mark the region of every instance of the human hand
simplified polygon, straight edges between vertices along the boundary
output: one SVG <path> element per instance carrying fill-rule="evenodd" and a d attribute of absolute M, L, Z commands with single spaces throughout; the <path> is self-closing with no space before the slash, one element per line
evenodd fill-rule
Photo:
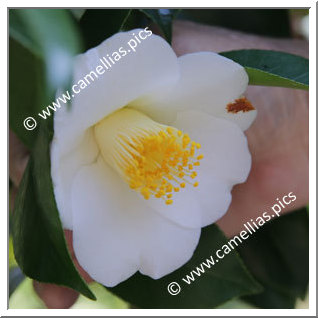
<path fill-rule="evenodd" d="M 243 229 L 243 225 L 252 218 L 255 219 L 276 202 L 276 198 L 280 198 L 292 191 L 297 196 L 297 200 L 281 212 L 285 213 L 304 206 L 308 203 L 308 122 L 309 115 L 308 110 L 308 92 L 299 90 L 276 87 L 249 86 L 246 95 L 258 112 L 255 122 L 246 132 L 249 146 L 252 156 L 252 169 L 246 182 L 235 186 L 232 191 L 232 202 L 228 211 L 217 223 L 228 237 L 238 233 Z M 200 25 L 192 22 L 177 21 L 174 26 L 173 41 L 172 46 L 178 55 L 200 51 L 211 51 L 218 52 L 254 48 L 281 51 L 308 57 L 308 42 L 303 40 L 285 39 L 274 39 L 250 35 L 217 27 Z"/>

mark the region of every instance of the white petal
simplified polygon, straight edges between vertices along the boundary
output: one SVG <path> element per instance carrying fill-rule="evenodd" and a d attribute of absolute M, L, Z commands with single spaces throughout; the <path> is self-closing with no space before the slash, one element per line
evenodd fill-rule
<path fill-rule="evenodd" d="M 246 137 L 239 127 L 231 122 L 208 115 L 202 112 L 190 111 L 178 113 L 177 120 L 172 125 L 189 134 L 191 139 L 202 144 L 201 153 L 204 154 L 204 158 L 197 170 L 199 186 L 195 192 L 202 211 L 201 221 L 203 226 L 214 222 L 226 213 L 231 200 L 230 192 L 234 184 L 245 182 L 251 167 L 251 156 L 249 151 Z"/>
<path fill-rule="evenodd" d="M 246 137 L 242 131 L 234 124 L 228 121 L 214 117 L 198 111 L 188 111 L 178 113 L 177 121 L 172 124 L 190 135 L 191 139 L 201 144 L 201 153 L 204 154 L 204 158 L 197 172 L 201 174 L 211 173 L 231 187 L 235 184 L 245 182 L 251 167 L 251 158 Z"/>
<path fill-rule="evenodd" d="M 64 136 L 66 150 L 70 142 L 74 144 L 74 137 L 117 109 L 125 106 L 137 99 L 154 91 L 159 90 L 163 87 L 172 85 L 179 79 L 179 67 L 176 55 L 168 44 L 160 36 L 152 35 L 144 40 L 136 47 L 136 51 L 128 53 L 122 57 L 113 65 L 108 70 L 104 67 L 105 72 L 99 76 L 95 68 L 99 65 L 103 67 L 101 60 L 104 56 L 107 60 L 114 51 L 119 52 L 119 47 L 127 51 L 129 47 L 127 43 L 141 30 L 133 30 L 131 31 L 118 33 L 106 40 L 98 46 L 87 51 L 87 52 L 76 57 L 74 68 L 73 84 L 75 84 L 86 77 L 90 83 L 87 87 L 80 91 L 72 100 L 72 107 L 70 112 L 65 106 L 61 108 L 56 112 L 55 125 L 55 133 Z M 86 75 L 93 71 L 98 75 L 98 79 L 92 74 L 94 81 Z"/>
<path fill-rule="evenodd" d="M 232 197 L 231 194 L 231 188 L 224 181 L 217 178 L 209 171 L 209 172 L 202 171 L 198 176 L 199 187 L 195 193 L 196 198 L 200 204 L 201 212 L 201 228 L 214 223 L 222 217 L 227 211 L 230 205 Z"/>
<path fill-rule="evenodd" d="M 155 213 L 152 213 L 152 217 L 144 218 L 144 238 L 142 244 L 141 257 L 140 272 L 153 278 L 156 279 L 160 278 L 172 272 L 185 264 L 191 258 L 200 238 L 201 228 L 187 229 L 179 226 L 163 218 Z"/>
<path fill-rule="evenodd" d="M 147 205 L 161 215 L 177 224 L 186 228 L 200 228 L 202 224 L 201 209 L 200 203 L 197 199 L 194 194 L 195 189 L 189 186 L 189 189 L 185 189 L 175 194 L 173 198 L 173 204 L 169 205 L 165 204 L 165 200 L 160 199 L 153 197 L 145 201 Z"/>
<path fill-rule="evenodd" d="M 67 229 L 72 229 L 72 218 L 71 195 L 71 187 L 75 175 L 82 166 L 92 163 L 96 159 L 98 152 L 97 145 L 91 129 L 88 129 L 81 140 L 78 146 L 73 149 L 71 147 L 68 153 L 64 154 L 61 150 L 61 140 L 62 136 L 54 136 L 51 146 L 51 173 L 55 197 L 63 227 Z"/>
<path fill-rule="evenodd" d="M 80 264 L 90 275 L 93 279 L 109 287 L 114 286 L 132 275 L 139 269 L 143 273 L 155 278 L 162 277 L 181 266 L 190 259 L 199 239 L 200 229 L 183 229 L 166 220 L 147 207 L 139 196 L 125 184 L 112 169 L 105 165 L 101 159 L 96 164 L 82 168 L 75 178 L 72 194 L 73 216 L 73 243 L 76 256 Z"/>
<path fill-rule="evenodd" d="M 67 228 L 72 228 L 70 209 L 69 189 L 74 175 L 80 166 L 92 162 L 96 156 L 97 149 L 95 143 L 89 132 L 90 127 L 111 112 L 152 91 L 166 85 L 170 86 L 178 80 L 179 72 L 177 58 L 169 45 L 161 38 L 155 35 L 151 35 L 136 47 L 136 52 L 131 52 L 124 56 L 103 74 L 96 79 L 72 99 L 72 106 L 70 111 L 65 105 L 56 110 L 54 121 L 54 138 L 51 151 L 52 173 L 55 194 L 63 225 Z M 100 59 L 122 48 L 127 50 L 127 43 L 141 30 L 133 30 L 129 32 L 116 34 L 98 46 L 77 57 L 75 62 L 73 83 L 77 83 L 93 70 L 99 65 L 103 65 Z M 62 92 L 57 95 L 61 96 Z"/>
<path fill-rule="evenodd" d="M 236 114 L 228 114 L 226 108 L 227 104 L 240 97 L 246 90 L 248 83 L 248 77 L 243 67 L 229 59 L 215 53 L 209 52 L 201 52 L 199 53 L 187 54 L 178 58 L 180 67 L 181 77 L 176 86 L 157 97 L 157 99 L 152 101 L 152 108 L 164 109 L 191 110 L 197 110 L 204 111 L 214 116 L 223 117 L 238 124 L 244 130 L 248 128 L 256 116 L 256 111 L 244 112 L 240 112 Z"/>
<path fill-rule="evenodd" d="M 237 124 L 241 129 L 243 131 L 247 130 L 252 124 L 254 121 L 257 115 L 257 109 L 246 112 L 243 112 L 241 111 L 237 113 L 233 113 L 225 112 L 217 116 L 217 117 L 226 119 L 227 120 L 231 121 Z"/>

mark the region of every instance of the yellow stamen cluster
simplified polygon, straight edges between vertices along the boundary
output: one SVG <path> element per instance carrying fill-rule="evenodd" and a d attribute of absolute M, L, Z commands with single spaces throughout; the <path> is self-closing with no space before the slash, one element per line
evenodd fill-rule
<path fill-rule="evenodd" d="M 173 127 L 165 126 L 152 121 L 150 118 L 135 110 L 129 109 L 124 109 L 108 117 L 95 126 L 95 135 L 100 146 L 103 157 L 109 163 L 122 175 L 131 188 L 141 193 L 144 198 L 148 199 L 152 196 L 163 199 L 168 206 L 173 203 L 172 198 L 174 194 L 185 188 L 187 184 L 196 187 L 199 185 L 197 181 L 192 182 L 197 176 L 196 167 L 200 165 L 200 160 L 203 159 L 203 155 L 197 153 L 201 145 L 191 140 L 189 136 Z M 114 127 L 116 132 L 112 139 L 106 138 L 114 143 L 107 149 L 101 146 L 105 136 L 113 126 Z M 114 126 L 114 121 L 119 124 L 115 127 Z"/>

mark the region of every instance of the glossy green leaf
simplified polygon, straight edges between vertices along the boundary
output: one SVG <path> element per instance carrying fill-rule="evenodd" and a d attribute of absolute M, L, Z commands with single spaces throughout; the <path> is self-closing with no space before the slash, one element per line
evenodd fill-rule
<path fill-rule="evenodd" d="M 180 9 L 141 9 L 141 11 L 147 15 L 153 22 L 157 24 L 163 33 L 166 39 L 169 43 L 171 43 L 172 37 L 172 25 L 173 21 L 179 13 Z"/>
<path fill-rule="evenodd" d="M 39 281 L 57 284 L 67 286 L 76 290 L 91 299 L 95 298 L 77 271 L 72 261 L 67 248 L 62 227 L 59 216 L 54 197 L 51 177 L 50 172 L 50 158 L 49 154 L 52 135 L 52 127 L 41 125 L 37 141 L 20 185 L 14 208 L 12 230 L 15 256 L 18 263 L 23 272 L 28 276 Z"/>
<path fill-rule="evenodd" d="M 308 59 L 288 53 L 265 50 L 250 50 L 239 50 L 219 53 L 222 55 L 233 60 L 243 66 L 244 66 L 249 76 L 249 85 L 276 86 L 299 89 L 308 89 L 309 85 L 309 63 Z"/>
<path fill-rule="evenodd" d="M 264 287 L 264 291 L 259 294 L 246 297 L 246 300 L 261 308 L 294 308 L 297 297 L 304 298 L 308 287 L 309 273 L 309 234 L 308 215 L 305 208 L 280 217 L 265 225 L 254 234 L 239 247 L 239 252 L 247 266 L 254 276 Z"/>
<path fill-rule="evenodd" d="M 244 266 L 237 253 L 233 251 L 209 269 L 189 285 L 185 282 L 182 279 L 209 257 L 225 244 L 228 240 L 218 228 L 215 224 L 203 229 L 199 244 L 191 260 L 182 267 L 171 274 L 157 280 L 154 280 L 138 273 L 128 280 L 109 290 L 139 308 L 213 308 L 235 297 L 259 292 L 262 290 L 260 286 L 251 276 Z M 170 282 L 177 282 L 180 286 L 182 290 L 178 295 L 170 295 L 167 290 L 167 287 Z"/>
<path fill-rule="evenodd" d="M 43 107 L 42 103 L 44 100 L 43 83 L 45 82 L 43 64 L 39 58 L 33 54 L 26 48 L 13 38 L 10 38 L 9 43 L 9 116 L 9 123 L 10 127 L 24 144 L 31 149 L 35 141 L 37 133 L 37 129 L 33 130 L 27 130 L 23 125 L 23 121 L 30 116 L 35 117 L 39 109 Z"/>

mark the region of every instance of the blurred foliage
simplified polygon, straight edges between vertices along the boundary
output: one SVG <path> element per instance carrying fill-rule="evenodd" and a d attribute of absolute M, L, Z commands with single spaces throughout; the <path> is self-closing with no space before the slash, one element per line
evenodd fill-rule
<path fill-rule="evenodd" d="M 123 22 L 127 20 L 130 16 L 131 19 L 136 17 L 131 15 L 131 9 L 87 9 L 81 17 L 79 21 L 79 25 L 85 44 L 85 50 L 89 49 L 98 45 L 106 39 L 116 33 L 121 29 L 123 29 Z"/>
<path fill-rule="evenodd" d="M 9 269 L 9 297 L 11 296 L 14 291 L 15 291 L 25 278 L 25 277 L 20 268 L 16 266 Z"/>
<path fill-rule="evenodd" d="M 9 300 L 9 309 L 44 309 L 46 308 L 44 304 L 40 298 L 37 295 L 33 288 L 32 281 L 33 280 L 29 278 L 25 278 L 18 288 L 14 291 Z"/>
<path fill-rule="evenodd" d="M 141 11 L 147 15 L 153 22 L 157 24 L 164 36 L 167 41 L 171 44 L 172 36 L 172 22 L 177 16 L 180 12 L 182 10 L 178 9 L 158 9 L 160 10 L 152 9 L 142 9 Z"/>
<path fill-rule="evenodd" d="M 83 296 L 79 296 L 74 305 L 69 309 L 126 309 L 130 306 L 122 300 L 112 294 L 104 288 L 98 283 L 92 283 L 88 285 L 96 296 L 97 300 L 95 301 L 90 300 Z M 9 309 L 46 309 L 46 307 L 42 300 L 38 297 L 37 293 L 33 289 L 32 279 L 26 278 L 14 292 L 10 298 L 9 303 Z"/>
<path fill-rule="evenodd" d="M 153 9 L 88 9 L 83 12 L 73 12 L 79 22 L 79 26 L 81 30 L 84 40 L 86 49 L 94 47 L 98 45 L 107 38 L 119 31 L 123 31 L 138 28 L 145 28 L 151 21 L 158 25 L 158 26 L 169 43 L 171 42 L 172 30 L 172 22 L 176 17 L 180 10 L 162 9 L 157 10 Z"/>
<path fill-rule="evenodd" d="M 290 23 L 288 11 L 287 9 L 187 9 L 181 11 L 180 18 L 189 19 L 201 23 L 224 27 L 234 30 L 268 36 L 283 37 L 287 37 L 291 35 L 290 28 Z"/>
<path fill-rule="evenodd" d="M 17 266 L 17 262 L 16 262 L 14 254 L 13 247 L 12 237 L 10 235 L 9 240 L 9 269 L 13 267 Z"/>
<path fill-rule="evenodd" d="M 9 92 L 10 110 L 9 115 L 10 127 L 25 144 L 28 148 L 32 148 L 36 138 L 37 130 L 27 131 L 23 125 L 23 121 L 26 117 L 34 116 L 41 110 L 51 103 L 56 93 L 57 89 L 64 89 L 70 84 L 73 64 L 73 56 L 80 52 L 81 37 L 78 32 L 70 13 L 66 10 L 56 9 L 9 9 L 9 31 L 10 35 L 9 50 Z"/>
<path fill-rule="evenodd" d="M 245 300 L 261 308 L 294 308 L 297 298 L 304 299 L 308 287 L 309 279 L 309 222 L 307 210 L 305 208 L 279 217 L 266 224 L 248 239 L 238 250 L 245 263 L 254 276 L 264 287 L 264 291 L 257 295 L 245 296 Z"/>
<path fill-rule="evenodd" d="M 81 38 L 78 33 L 76 25 L 70 17 L 70 13 L 66 10 L 58 9 L 11 9 L 9 12 L 10 25 L 9 23 L 10 36 L 29 50 L 35 55 L 41 58 L 46 68 L 46 77 L 47 81 L 45 89 L 49 94 L 55 94 L 56 89 L 67 86 L 70 80 L 70 75 L 72 71 L 72 60 L 74 55 L 80 52 L 81 42 Z"/>

